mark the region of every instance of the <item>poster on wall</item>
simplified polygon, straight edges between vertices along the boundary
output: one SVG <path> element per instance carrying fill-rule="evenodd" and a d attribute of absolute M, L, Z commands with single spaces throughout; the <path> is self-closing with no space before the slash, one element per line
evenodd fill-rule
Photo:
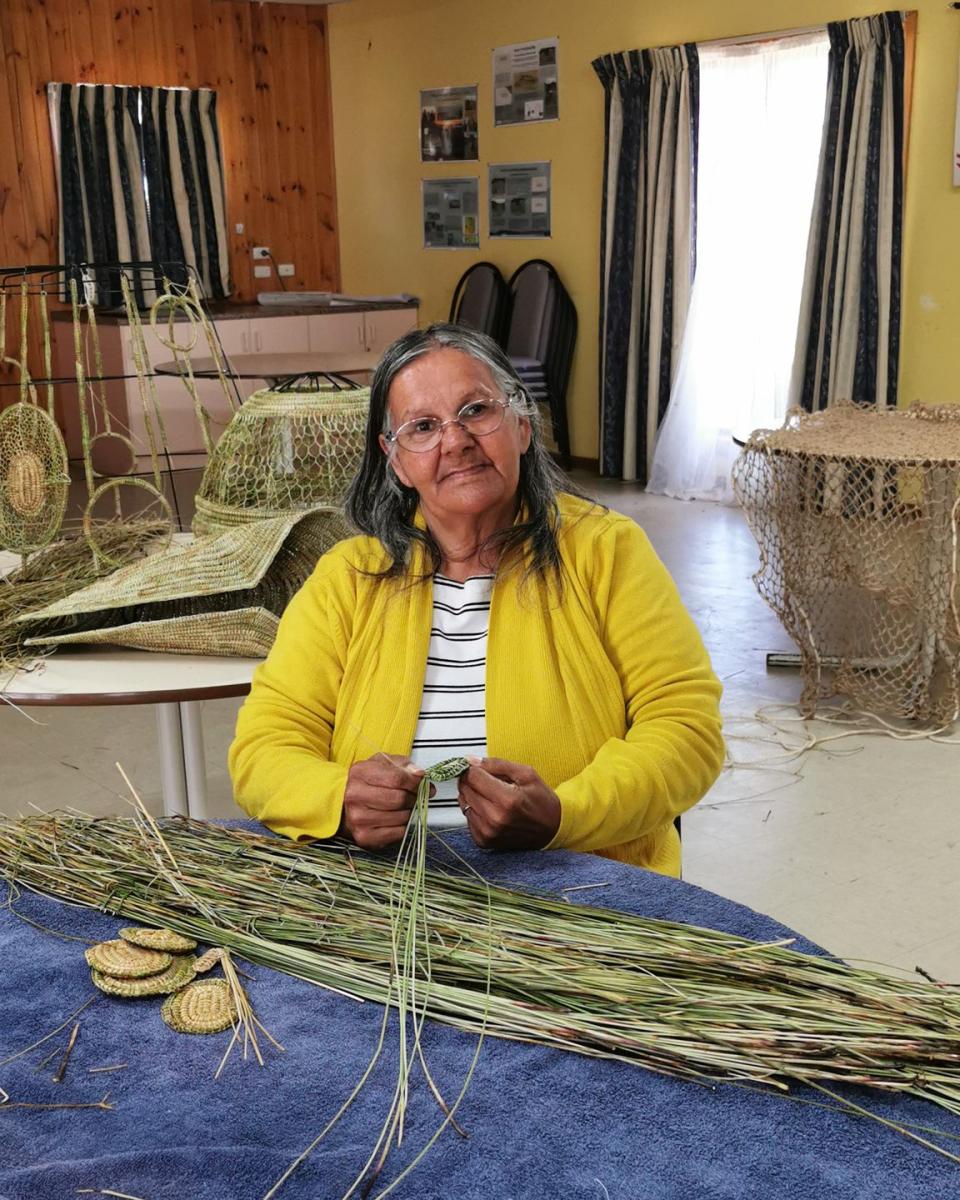
<path fill-rule="evenodd" d="M 425 248 L 476 248 L 479 244 L 479 179 L 474 177 L 457 179 L 422 179 L 422 211 Z"/>
<path fill-rule="evenodd" d="M 958 71 L 957 105 L 955 119 L 955 129 L 953 163 L 953 187 L 960 187 L 960 71 Z"/>
<path fill-rule="evenodd" d="M 420 91 L 420 146 L 421 162 L 478 160 L 477 99 L 477 85 L 426 90 Z"/>
<path fill-rule="evenodd" d="M 549 162 L 520 163 L 491 164 L 489 168 L 489 236 L 494 237 L 551 237 L 551 171 Z"/>
<path fill-rule="evenodd" d="M 494 126 L 558 119 L 558 68 L 557 59 L 558 39 L 553 37 L 493 49 Z"/>

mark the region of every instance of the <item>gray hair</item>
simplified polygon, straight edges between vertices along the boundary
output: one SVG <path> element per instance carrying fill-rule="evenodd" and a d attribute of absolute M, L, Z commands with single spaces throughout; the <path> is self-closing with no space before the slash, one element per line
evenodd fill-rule
<path fill-rule="evenodd" d="M 520 459 L 518 495 L 526 510 L 526 519 L 494 534 L 482 548 L 495 549 L 501 559 L 520 557 L 527 548 L 530 552 L 529 571 L 544 573 L 560 568 L 557 534 L 559 515 L 557 496 L 562 492 L 584 495 L 552 460 L 544 445 L 539 411 L 503 350 L 489 337 L 464 325 L 440 323 L 404 334 L 387 349 L 374 374 L 363 459 L 345 498 L 346 515 L 357 529 L 378 539 L 391 560 L 382 577 L 402 576 L 408 574 L 414 542 L 422 544 L 426 551 L 432 575 L 440 568 L 441 550 L 428 530 L 417 529 L 414 519 L 419 500 L 417 490 L 403 486 L 381 448 L 378 437 L 389 430 L 388 393 L 398 373 L 415 360 L 438 349 L 457 349 L 484 364 L 516 413 L 529 419 L 531 431 L 530 445 Z"/>

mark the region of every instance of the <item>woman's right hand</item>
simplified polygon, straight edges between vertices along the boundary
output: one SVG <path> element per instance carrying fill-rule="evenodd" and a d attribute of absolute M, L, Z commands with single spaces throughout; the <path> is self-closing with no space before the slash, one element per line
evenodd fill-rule
<path fill-rule="evenodd" d="M 381 753 L 370 758 L 356 762 L 349 770 L 343 803 L 343 812 L 339 832 L 348 836 L 361 848 L 373 850 L 382 849 L 398 843 L 402 838 L 415 802 L 416 794 L 424 772 L 406 757 Z"/>

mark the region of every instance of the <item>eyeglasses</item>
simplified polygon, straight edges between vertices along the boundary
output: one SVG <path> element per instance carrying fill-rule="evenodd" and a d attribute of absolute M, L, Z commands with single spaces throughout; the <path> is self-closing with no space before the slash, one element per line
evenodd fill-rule
<path fill-rule="evenodd" d="M 493 433 L 502 425 L 506 411 L 511 407 L 512 398 L 505 400 L 485 397 L 471 400 L 462 407 L 454 418 L 445 421 L 433 416 L 418 417 L 404 423 L 395 431 L 383 434 L 388 442 L 398 444 L 406 450 L 418 453 L 428 452 L 436 448 L 441 442 L 444 430 L 451 425 L 458 425 L 466 432 L 475 437 L 483 437 Z"/>

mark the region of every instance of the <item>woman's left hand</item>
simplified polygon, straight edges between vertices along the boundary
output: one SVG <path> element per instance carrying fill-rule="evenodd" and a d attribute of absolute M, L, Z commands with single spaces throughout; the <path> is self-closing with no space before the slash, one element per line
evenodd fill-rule
<path fill-rule="evenodd" d="M 470 769 L 460 776 L 458 797 L 461 810 L 465 813 L 471 838 L 481 848 L 505 850 L 526 850 L 543 848 L 553 839 L 560 825 L 560 802 L 555 792 L 546 785 L 534 769 L 526 765 L 496 758 L 469 758 Z"/>

